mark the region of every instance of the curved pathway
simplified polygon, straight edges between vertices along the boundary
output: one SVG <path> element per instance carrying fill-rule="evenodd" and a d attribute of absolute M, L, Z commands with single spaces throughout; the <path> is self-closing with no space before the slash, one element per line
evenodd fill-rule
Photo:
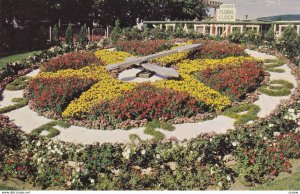
<path fill-rule="evenodd" d="M 144 128 L 137 128 L 129 130 L 124 130 L 118 129 L 110 131 L 98 130 L 93 130 L 82 127 L 72 126 L 66 129 L 58 126 L 54 126 L 60 131 L 60 135 L 53 138 L 54 139 L 68 142 L 86 144 L 92 144 L 97 142 L 102 143 L 108 142 L 113 143 L 127 143 L 131 142 L 130 137 L 131 134 L 136 134 L 143 140 L 148 140 L 152 138 L 152 136 L 144 134 Z M 180 140 L 194 138 L 200 134 L 209 132 L 224 133 L 229 129 L 233 129 L 235 120 L 221 115 L 212 120 L 196 123 L 177 124 L 174 131 L 167 131 L 160 129 L 156 129 L 164 134 L 166 138 L 176 138 Z M 38 115 L 37 113 L 31 110 L 27 106 L 10 112 L 4 115 L 9 116 L 11 120 L 25 132 L 29 133 L 36 128 L 53 120 Z M 281 102 L 281 100 L 287 99 L 291 96 L 279 97 L 273 97 L 262 94 L 254 104 L 258 105 L 262 109 L 258 114 L 259 117 L 264 117 L 270 114 Z M 286 80 L 294 84 L 295 88 L 297 84 L 296 80 L 287 65 L 285 65 L 279 68 L 286 70 L 284 73 L 270 73 L 270 80 L 281 79 Z M 3 94 L 3 98 L 0 102 L 0 107 L 1 107 L 13 104 L 10 99 L 17 97 L 21 97 L 22 91 L 10 92 L 5 90 Z M 277 59 L 273 56 L 254 51 L 246 50 L 247 53 L 253 57 L 261 59 Z M 25 76 L 36 76 L 39 72 L 36 70 Z M 131 74 L 127 72 L 121 76 L 124 80 L 126 76 Z M 159 80 L 159 77 L 155 78 Z M 135 81 L 141 81 L 140 79 Z"/>

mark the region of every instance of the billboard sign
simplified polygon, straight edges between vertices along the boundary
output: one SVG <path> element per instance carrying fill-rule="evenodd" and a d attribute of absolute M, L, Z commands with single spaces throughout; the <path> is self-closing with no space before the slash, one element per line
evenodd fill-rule
<path fill-rule="evenodd" d="M 217 21 L 222 21 L 226 22 L 231 21 L 235 21 L 236 19 L 236 9 L 234 5 L 235 4 L 222 4 L 218 10 L 217 11 Z"/>

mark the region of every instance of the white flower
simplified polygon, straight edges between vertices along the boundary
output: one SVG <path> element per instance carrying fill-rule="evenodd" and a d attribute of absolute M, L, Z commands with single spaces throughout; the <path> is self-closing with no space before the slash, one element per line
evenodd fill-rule
<path fill-rule="evenodd" d="M 213 175 L 215 172 L 212 167 L 210 170 L 210 174 Z"/>
<path fill-rule="evenodd" d="M 288 109 L 289 114 L 290 113 L 294 113 L 295 111 L 295 109 Z"/>
<path fill-rule="evenodd" d="M 36 145 L 39 147 L 41 144 L 41 142 L 39 140 Z"/>
<path fill-rule="evenodd" d="M 141 152 L 142 155 L 145 155 L 146 153 L 145 149 L 144 151 L 143 149 Z"/>
<path fill-rule="evenodd" d="M 228 174 L 226 178 L 228 181 L 231 181 L 231 178 Z"/>
<path fill-rule="evenodd" d="M 237 142 L 232 142 L 232 145 L 235 147 L 240 144 Z"/>
<path fill-rule="evenodd" d="M 219 187 L 222 187 L 223 185 L 222 181 L 221 183 L 220 181 L 218 184 Z"/>
<path fill-rule="evenodd" d="M 198 161 L 200 162 L 202 159 L 201 157 L 198 157 L 197 160 Z"/>
<path fill-rule="evenodd" d="M 94 179 L 90 179 L 91 184 L 94 184 L 95 180 Z"/>
<path fill-rule="evenodd" d="M 276 137 L 281 134 L 280 133 L 280 132 L 275 132 L 274 131 L 273 136 Z"/>
<path fill-rule="evenodd" d="M 269 126 L 270 128 L 276 126 L 273 124 L 269 124 Z"/>
<path fill-rule="evenodd" d="M 158 153 L 156 156 L 157 159 L 160 159 L 160 155 Z"/>
<path fill-rule="evenodd" d="M 264 140 L 267 140 L 267 137 L 264 137 Z"/>
<path fill-rule="evenodd" d="M 126 148 L 122 154 L 124 158 L 125 157 L 127 159 L 131 158 L 130 157 L 130 154 L 131 152 L 130 148 L 127 148 L 127 150 Z"/>

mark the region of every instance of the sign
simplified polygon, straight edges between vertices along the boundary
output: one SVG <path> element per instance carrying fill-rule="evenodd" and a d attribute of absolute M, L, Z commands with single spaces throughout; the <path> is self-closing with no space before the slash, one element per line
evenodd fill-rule
<path fill-rule="evenodd" d="M 236 19 L 236 9 L 234 5 L 235 4 L 222 4 L 218 10 L 217 11 L 217 21 L 222 21 L 226 22 L 231 21 L 235 21 Z"/>

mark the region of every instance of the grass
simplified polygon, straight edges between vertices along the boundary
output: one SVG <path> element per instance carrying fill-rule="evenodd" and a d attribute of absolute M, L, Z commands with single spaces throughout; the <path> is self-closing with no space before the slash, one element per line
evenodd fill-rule
<path fill-rule="evenodd" d="M 24 98 L 14 98 L 13 97 L 12 102 L 16 103 L 16 104 L 8 106 L 1 108 L 0 109 L 0 114 L 4 114 L 11 111 L 22 108 L 23 107 L 27 105 L 28 103 L 28 99 Z"/>
<path fill-rule="evenodd" d="M 0 69 L 1 69 L 7 65 L 7 63 L 11 63 L 14 62 L 19 61 L 28 57 L 31 56 L 38 54 L 42 53 L 40 52 L 42 51 L 30 51 L 32 52 L 28 52 L 19 54 L 11 55 L 6 57 L 0 58 Z"/>
<path fill-rule="evenodd" d="M 300 190 L 300 168 L 299 170 L 291 175 L 291 177 L 287 177 L 281 180 L 277 180 L 272 182 L 269 182 L 261 186 L 259 186 L 254 190 Z"/>
<path fill-rule="evenodd" d="M 282 69 L 276 67 L 280 67 L 284 65 L 284 61 L 280 60 L 273 60 L 275 61 L 270 61 L 268 62 L 273 64 L 271 64 L 265 65 L 265 70 L 271 72 L 281 73 L 286 72 L 284 71 L 286 70 Z"/>
<path fill-rule="evenodd" d="M 260 111 L 260 107 L 256 105 L 250 104 L 252 105 L 245 104 L 247 105 L 242 105 L 234 107 L 231 108 L 226 110 L 224 113 L 224 115 L 237 120 L 235 122 L 234 124 L 237 125 L 241 124 L 245 124 L 252 120 L 255 120 L 257 117 L 258 112 Z M 239 113 L 244 113 L 242 112 L 246 112 L 245 114 L 241 114 Z"/>
<path fill-rule="evenodd" d="M 270 86 L 266 87 L 264 87 L 260 88 L 260 92 L 269 96 L 289 96 L 287 95 L 291 94 L 291 89 L 295 88 L 293 87 L 295 86 L 291 83 L 285 80 L 273 80 L 270 82 Z"/>
<path fill-rule="evenodd" d="M 12 187 L 8 186 L 7 186 L 3 184 L 0 184 L 0 190 L 3 190 L 1 191 L 6 190 L 18 190 Z"/>
<path fill-rule="evenodd" d="M 57 125 L 63 128 L 69 128 L 70 126 L 70 125 L 62 121 L 53 121 L 51 122 L 50 122 L 39 127 L 33 130 L 32 130 L 31 134 L 38 136 L 40 136 L 40 135 L 43 131 L 47 131 L 50 133 L 44 137 L 51 138 L 52 138 L 60 134 L 60 131 L 55 128 L 53 128 Z"/>
<path fill-rule="evenodd" d="M 154 121 L 149 122 L 145 130 L 144 131 L 145 134 L 152 135 L 154 141 L 159 141 L 164 139 L 165 137 L 165 135 L 159 131 L 155 130 L 156 129 L 158 128 L 163 129 L 169 131 L 173 131 L 175 127 L 170 124 L 165 122 L 161 122 L 156 120 L 152 120 Z"/>
<path fill-rule="evenodd" d="M 26 76 L 22 76 L 24 77 L 20 77 L 16 79 L 12 82 L 8 84 L 7 83 L 6 90 L 14 91 L 21 90 L 25 89 L 28 84 L 30 78 Z"/>
<path fill-rule="evenodd" d="M 278 177 L 276 177 L 273 181 L 267 182 L 261 185 L 259 185 L 255 187 L 248 187 L 243 185 L 238 181 L 237 181 L 231 186 L 230 190 L 289 190 L 287 191 L 296 190 L 294 191 L 300 190 L 300 183 L 299 185 L 300 179 L 300 159 L 293 159 L 290 161 L 292 164 L 292 172 L 291 174 L 284 172 L 280 173 Z"/>

